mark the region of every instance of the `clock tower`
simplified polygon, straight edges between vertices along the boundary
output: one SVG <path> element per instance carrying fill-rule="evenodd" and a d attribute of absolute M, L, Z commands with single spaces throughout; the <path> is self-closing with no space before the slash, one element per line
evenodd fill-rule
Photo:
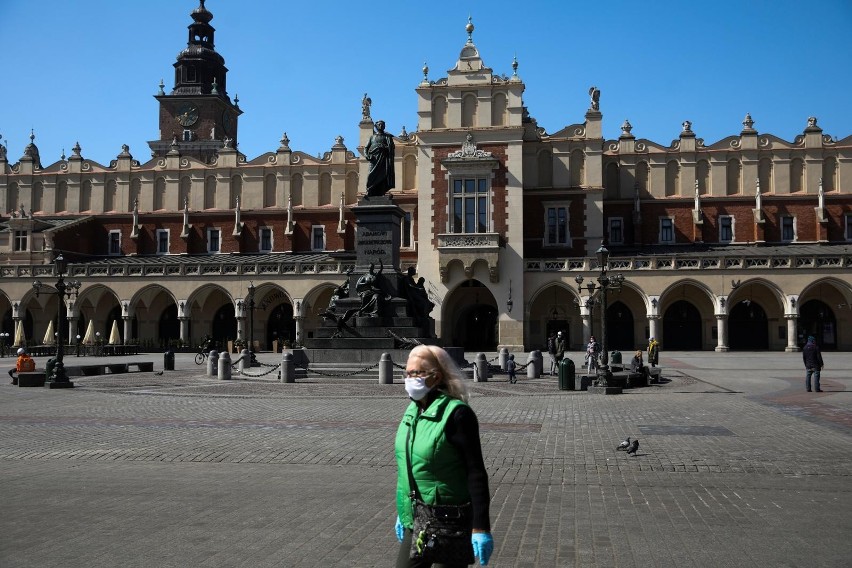
<path fill-rule="evenodd" d="M 233 103 L 227 93 L 227 71 L 223 57 L 216 52 L 214 46 L 214 29 L 210 22 L 214 15 L 205 8 L 205 0 L 200 0 L 200 4 L 191 14 L 193 21 L 188 27 L 189 34 L 187 47 L 179 53 L 174 64 L 175 72 L 174 89 L 167 95 L 161 81 L 159 93 L 155 97 L 159 102 L 159 140 L 149 141 L 153 156 L 165 156 L 176 141 L 181 155 L 194 157 L 205 162 L 216 156 L 218 149 L 222 148 L 227 138 L 231 141 L 230 147 L 236 147 L 238 117 L 242 113 L 237 104 L 238 98 Z"/>

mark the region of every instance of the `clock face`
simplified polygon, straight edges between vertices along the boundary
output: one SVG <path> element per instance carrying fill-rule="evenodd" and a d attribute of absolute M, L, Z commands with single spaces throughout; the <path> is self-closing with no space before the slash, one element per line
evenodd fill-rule
<path fill-rule="evenodd" d="M 222 119 L 222 125 L 225 133 L 229 135 L 233 134 L 234 123 L 234 119 L 232 114 L 227 110 L 223 112 Z"/>
<path fill-rule="evenodd" d="M 198 121 L 199 115 L 199 110 L 194 104 L 187 102 L 179 106 L 177 110 L 177 120 L 182 126 L 187 127 L 194 125 Z"/>

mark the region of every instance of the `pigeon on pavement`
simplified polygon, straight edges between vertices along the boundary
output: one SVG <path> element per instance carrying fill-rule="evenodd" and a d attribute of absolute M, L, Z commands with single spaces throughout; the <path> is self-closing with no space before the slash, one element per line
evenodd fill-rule
<path fill-rule="evenodd" d="M 630 447 L 631 440 L 629 436 L 617 446 L 617 450 L 626 450 Z"/>
<path fill-rule="evenodd" d="M 153 374 L 160 376 L 164 374 L 164 371 L 158 371 L 160 372 L 156 372 Z"/>
<path fill-rule="evenodd" d="M 637 439 L 632 442 L 632 443 L 630 447 L 627 451 L 628 455 L 632 454 L 633 455 L 635 456 L 637 451 L 639 447 L 639 440 Z"/>

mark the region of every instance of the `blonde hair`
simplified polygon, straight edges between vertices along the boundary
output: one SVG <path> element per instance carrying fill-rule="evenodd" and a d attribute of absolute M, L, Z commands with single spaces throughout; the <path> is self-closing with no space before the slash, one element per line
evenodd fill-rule
<path fill-rule="evenodd" d="M 469 401 L 469 395 L 460 370 L 458 366 L 447 352 L 443 348 L 432 345 L 419 345 L 411 350 L 410 355 L 417 355 L 433 362 L 440 372 L 441 382 L 437 385 L 438 389 L 442 391 L 452 398 L 459 399 L 466 403 Z"/>

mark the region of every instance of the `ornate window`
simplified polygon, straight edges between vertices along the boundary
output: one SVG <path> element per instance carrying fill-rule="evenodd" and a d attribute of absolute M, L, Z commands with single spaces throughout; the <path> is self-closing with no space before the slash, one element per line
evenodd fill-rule
<path fill-rule="evenodd" d="M 456 233 L 483 233 L 489 231 L 489 180 L 485 178 L 452 179 L 452 186 L 450 204 L 451 211 L 449 232 Z"/>

